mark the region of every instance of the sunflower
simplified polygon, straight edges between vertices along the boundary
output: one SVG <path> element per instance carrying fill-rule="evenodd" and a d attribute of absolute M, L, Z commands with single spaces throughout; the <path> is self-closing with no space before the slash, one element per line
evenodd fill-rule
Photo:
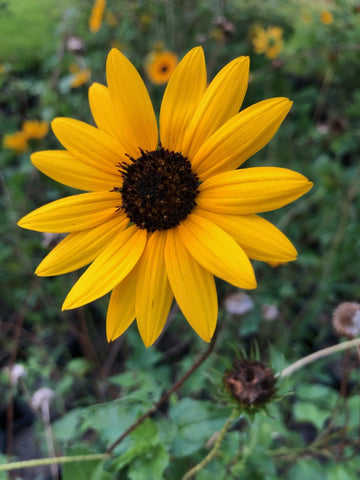
<path fill-rule="evenodd" d="M 154 52 L 150 53 L 145 64 L 145 69 L 148 76 L 152 83 L 159 85 L 166 83 L 169 79 L 173 73 L 177 65 L 178 61 L 178 56 L 174 53 L 170 51 L 163 51 L 159 52 Z"/>
<path fill-rule="evenodd" d="M 73 119 L 57 118 L 52 123 L 53 131 L 66 150 L 37 152 L 30 158 L 38 169 L 58 182 L 87 192 L 58 200 L 37 209 L 20 220 L 19 226 L 37 231 L 69 234 L 42 260 L 35 273 L 41 276 L 64 274 L 90 264 L 67 295 L 62 309 L 77 308 L 112 292 L 107 312 L 106 329 L 109 342 L 121 335 L 136 318 L 142 341 L 148 347 L 157 339 L 163 329 L 174 297 L 188 322 L 204 341 L 210 341 L 216 326 L 218 308 L 214 275 L 240 288 L 253 289 L 257 285 L 249 258 L 270 262 L 287 262 L 296 259 L 296 249 L 277 228 L 257 214 L 275 209 L 293 201 L 309 190 L 312 184 L 301 174 L 284 168 L 270 167 L 237 168 L 271 139 L 291 107 L 291 102 L 285 98 L 274 98 L 257 103 L 239 112 L 247 88 L 249 69 L 248 57 L 236 58 L 223 68 L 208 86 L 203 50 L 199 47 L 191 50 L 178 65 L 165 90 L 160 113 L 160 142 L 155 114 L 144 83 L 131 62 L 116 49 L 110 51 L 107 61 L 107 87 L 94 83 L 89 90 L 90 106 L 97 128 Z"/>

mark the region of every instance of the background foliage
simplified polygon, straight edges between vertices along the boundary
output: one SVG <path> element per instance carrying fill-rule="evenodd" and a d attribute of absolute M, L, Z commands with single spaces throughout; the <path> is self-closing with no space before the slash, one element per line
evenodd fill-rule
<path fill-rule="evenodd" d="M 110 47 L 117 46 L 131 59 L 145 79 L 158 113 L 164 86 L 153 85 L 145 75 L 144 62 L 150 52 L 164 48 L 182 56 L 195 45 L 204 46 L 210 79 L 226 63 L 238 55 L 251 56 L 251 78 L 244 106 L 280 95 L 294 100 L 293 108 L 273 141 L 246 164 L 283 166 L 302 172 L 314 182 L 314 188 L 303 200 L 266 216 L 282 229 L 300 251 L 298 261 L 276 267 L 254 261 L 259 287 L 249 293 L 253 308 L 240 316 L 226 312 L 224 300 L 236 289 L 219 281 L 220 331 L 214 352 L 161 409 L 134 430 L 115 450 L 113 460 L 66 465 L 61 472 L 64 480 L 179 479 L 209 452 L 209 440 L 223 425 L 230 411 L 221 399 L 222 381 L 214 380 L 231 366 L 239 351 L 250 352 L 251 346 L 257 344 L 261 360 L 272 365 L 276 373 L 300 357 L 339 341 L 331 326 L 332 311 L 341 301 L 359 301 L 360 230 L 359 226 L 360 78 L 360 4 L 355 0 L 312 1 L 306 0 L 198 0 L 108 0 L 100 31 L 89 32 L 90 1 L 27 0 L 0 3 L 0 139 L 20 129 L 24 119 L 50 120 L 61 115 L 91 122 L 86 90 L 92 81 L 105 82 L 105 59 Z M 34 277 L 33 270 L 58 239 L 18 229 L 16 220 L 34 208 L 73 192 L 38 173 L 28 159 L 31 151 L 60 147 L 51 132 L 44 139 L 31 141 L 27 151 L 20 153 L 3 147 L 0 151 L 0 264 L 0 450 L 18 459 L 103 452 L 185 371 L 206 348 L 173 306 L 167 329 L 155 346 L 146 351 L 134 326 L 121 338 L 109 345 L 104 338 L 107 298 L 75 311 L 60 312 L 62 302 L 79 273 L 48 279 Z M 311 479 L 350 480 L 359 478 L 359 356 L 351 352 L 317 362 L 293 375 L 280 388 L 290 394 L 253 417 L 243 416 L 232 426 L 215 458 L 197 475 L 196 479 Z M 281 26 L 285 43 L 275 59 L 254 52 L 251 33 L 253 26 Z M 35 392 L 44 387 L 51 389 L 49 422 L 43 410 L 35 411 L 31 402 Z M 55 469 L 34 469 L 16 474 L 25 479 L 59 478 Z M 74 65 L 80 70 L 91 69 L 91 79 L 73 89 Z M 9 371 L 16 363 L 25 367 L 20 378 L 9 383 Z M 322 12 L 331 12 L 332 22 L 322 23 Z M 268 319 L 269 306 L 278 310 L 276 318 Z"/>

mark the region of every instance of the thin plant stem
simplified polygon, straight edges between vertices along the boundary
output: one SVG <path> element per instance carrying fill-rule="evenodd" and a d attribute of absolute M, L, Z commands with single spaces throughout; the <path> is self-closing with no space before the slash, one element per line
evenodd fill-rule
<path fill-rule="evenodd" d="M 289 376 L 296 371 L 313 362 L 319 359 L 354 347 L 358 347 L 360 344 L 360 338 L 352 340 L 328 347 L 302 358 L 291 365 L 282 370 L 277 376 L 281 378 Z"/>
<path fill-rule="evenodd" d="M 0 471 L 8 471 L 16 469 L 27 468 L 41 466 L 59 464 L 72 463 L 92 461 L 106 460 L 109 456 L 105 453 L 100 454 L 94 454 L 74 456 L 63 456 L 51 458 L 39 459 L 34 459 L 3 464 L 0 464 Z"/>
<path fill-rule="evenodd" d="M 166 402 L 169 397 L 183 385 L 183 384 L 199 366 L 203 363 L 213 350 L 215 345 L 217 334 L 217 330 L 214 335 L 208 348 L 189 369 L 181 378 L 174 383 L 170 389 L 166 391 L 156 403 L 147 410 L 144 414 L 139 417 L 137 421 L 132 424 L 128 429 L 124 431 L 116 441 L 112 443 L 106 451 L 107 454 L 109 454 L 119 445 L 122 440 L 126 437 L 134 430 L 147 418 L 152 415 L 158 410 L 160 406 Z"/>
<path fill-rule="evenodd" d="M 222 428 L 218 433 L 218 435 L 213 447 L 209 452 L 204 458 L 204 459 L 192 468 L 183 476 L 182 480 L 188 480 L 201 471 L 214 457 L 218 451 L 225 436 L 225 435 L 232 423 L 238 415 L 238 412 L 234 409 Z"/>

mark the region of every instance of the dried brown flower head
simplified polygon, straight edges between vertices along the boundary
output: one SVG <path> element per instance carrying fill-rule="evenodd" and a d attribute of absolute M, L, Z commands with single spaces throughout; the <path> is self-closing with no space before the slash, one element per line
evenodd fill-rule
<path fill-rule="evenodd" d="M 357 337 L 360 333 L 360 304 L 355 302 L 343 302 L 334 310 L 333 315 L 333 327 L 336 332 L 339 336 L 343 336 L 351 339 Z"/>
<path fill-rule="evenodd" d="M 265 365 L 260 362 L 247 359 L 242 359 L 235 362 L 233 370 L 227 373 L 224 379 L 225 386 L 239 404 L 245 407 L 262 407 L 272 398 L 276 391 L 275 385 L 276 383 L 276 378 L 271 368 Z"/>

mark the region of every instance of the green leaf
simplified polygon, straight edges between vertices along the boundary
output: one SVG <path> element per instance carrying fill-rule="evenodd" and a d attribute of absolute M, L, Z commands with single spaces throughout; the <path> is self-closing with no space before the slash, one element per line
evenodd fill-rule
<path fill-rule="evenodd" d="M 294 407 L 293 413 L 295 419 L 299 422 L 309 422 L 316 426 L 319 430 L 323 427 L 324 423 L 329 416 L 330 412 L 326 409 L 322 409 L 310 402 L 297 402 Z"/>
<path fill-rule="evenodd" d="M 63 480 L 112 480 L 114 479 L 113 475 L 106 471 L 104 469 L 102 460 L 88 460 L 90 461 L 85 461 L 69 463 L 65 463 L 63 466 Z M 77 446 L 69 449 L 70 456 L 81 455 L 87 455 L 97 453 L 85 446 Z"/>
<path fill-rule="evenodd" d="M 177 435 L 175 437 L 172 446 L 174 456 L 183 456 L 188 455 L 196 451 L 205 445 L 212 435 L 222 427 L 227 417 L 222 410 L 210 403 L 205 401 L 200 401 L 187 398 L 175 405 L 171 407 L 170 412 L 171 417 L 178 429 Z"/>
<path fill-rule="evenodd" d="M 67 414 L 63 417 L 53 423 L 52 426 L 54 434 L 57 440 L 61 442 L 67 442 L 72 440 L 76 438 L 78 433 L 79 423 L 81 416 L 82 409 L 74 409 Z"/>
<path fill-rule="evenodd" d="M 143 407 L 142 404 L 133 402 L 128 404 L 123 400 L 104 403 L 83 409 L 82 413 L 83 421 L 81 425 L 81 431 L 82 433 L 89 429 L 97 431 L 101 439 L 105 445 L 108 445 L 114 441 L 134 422 L 143 411 Z M 126 441 L 120 445 L 116 451 L 126 449 Z"/>
<path fill-rule="evenodd" d="M 128 475 L 131 480 L 161 480 L 163 477 L 163 473 L 169 463 L 169 456 L 167 451 L 164 445 L 159 444 L 150 450 L 144 455 L 138 456 L 130 466 L 128 471 Z"/>
<path fill-rule="evenodd" d="M 124 468 L 128 466 L 128 477 L 132 480 L 161 480 L 163 472 L 169 463 L 169 456 L 165 447 L 160 441 L 157 425 L 148 417 L 130 436 L 131 440 L 131 445 L 126 452 L 115 460 L 112 465 L 112 470 L 119 472 Z"/>
<path fill-rule="evenodd" d="M 290 470 L 288 474 L 288 478 L 292 480 L 302 480 L 306 479 L 317 480 L 324 480 L 324 467 L 320 465 L 317 461 L 311 459 L 307 460 L 299 460 L 294 467 Z"/>
<path fill-rule="evenodd" d="M 352 469 L 350 465 L 348 463 L 345 465 L 337 464 L 330 469 L 327 478 L 327 480 L 356 480 L 360 477 L 358 475 L 359 471 L 356 473 L 354 469 Z"/>

